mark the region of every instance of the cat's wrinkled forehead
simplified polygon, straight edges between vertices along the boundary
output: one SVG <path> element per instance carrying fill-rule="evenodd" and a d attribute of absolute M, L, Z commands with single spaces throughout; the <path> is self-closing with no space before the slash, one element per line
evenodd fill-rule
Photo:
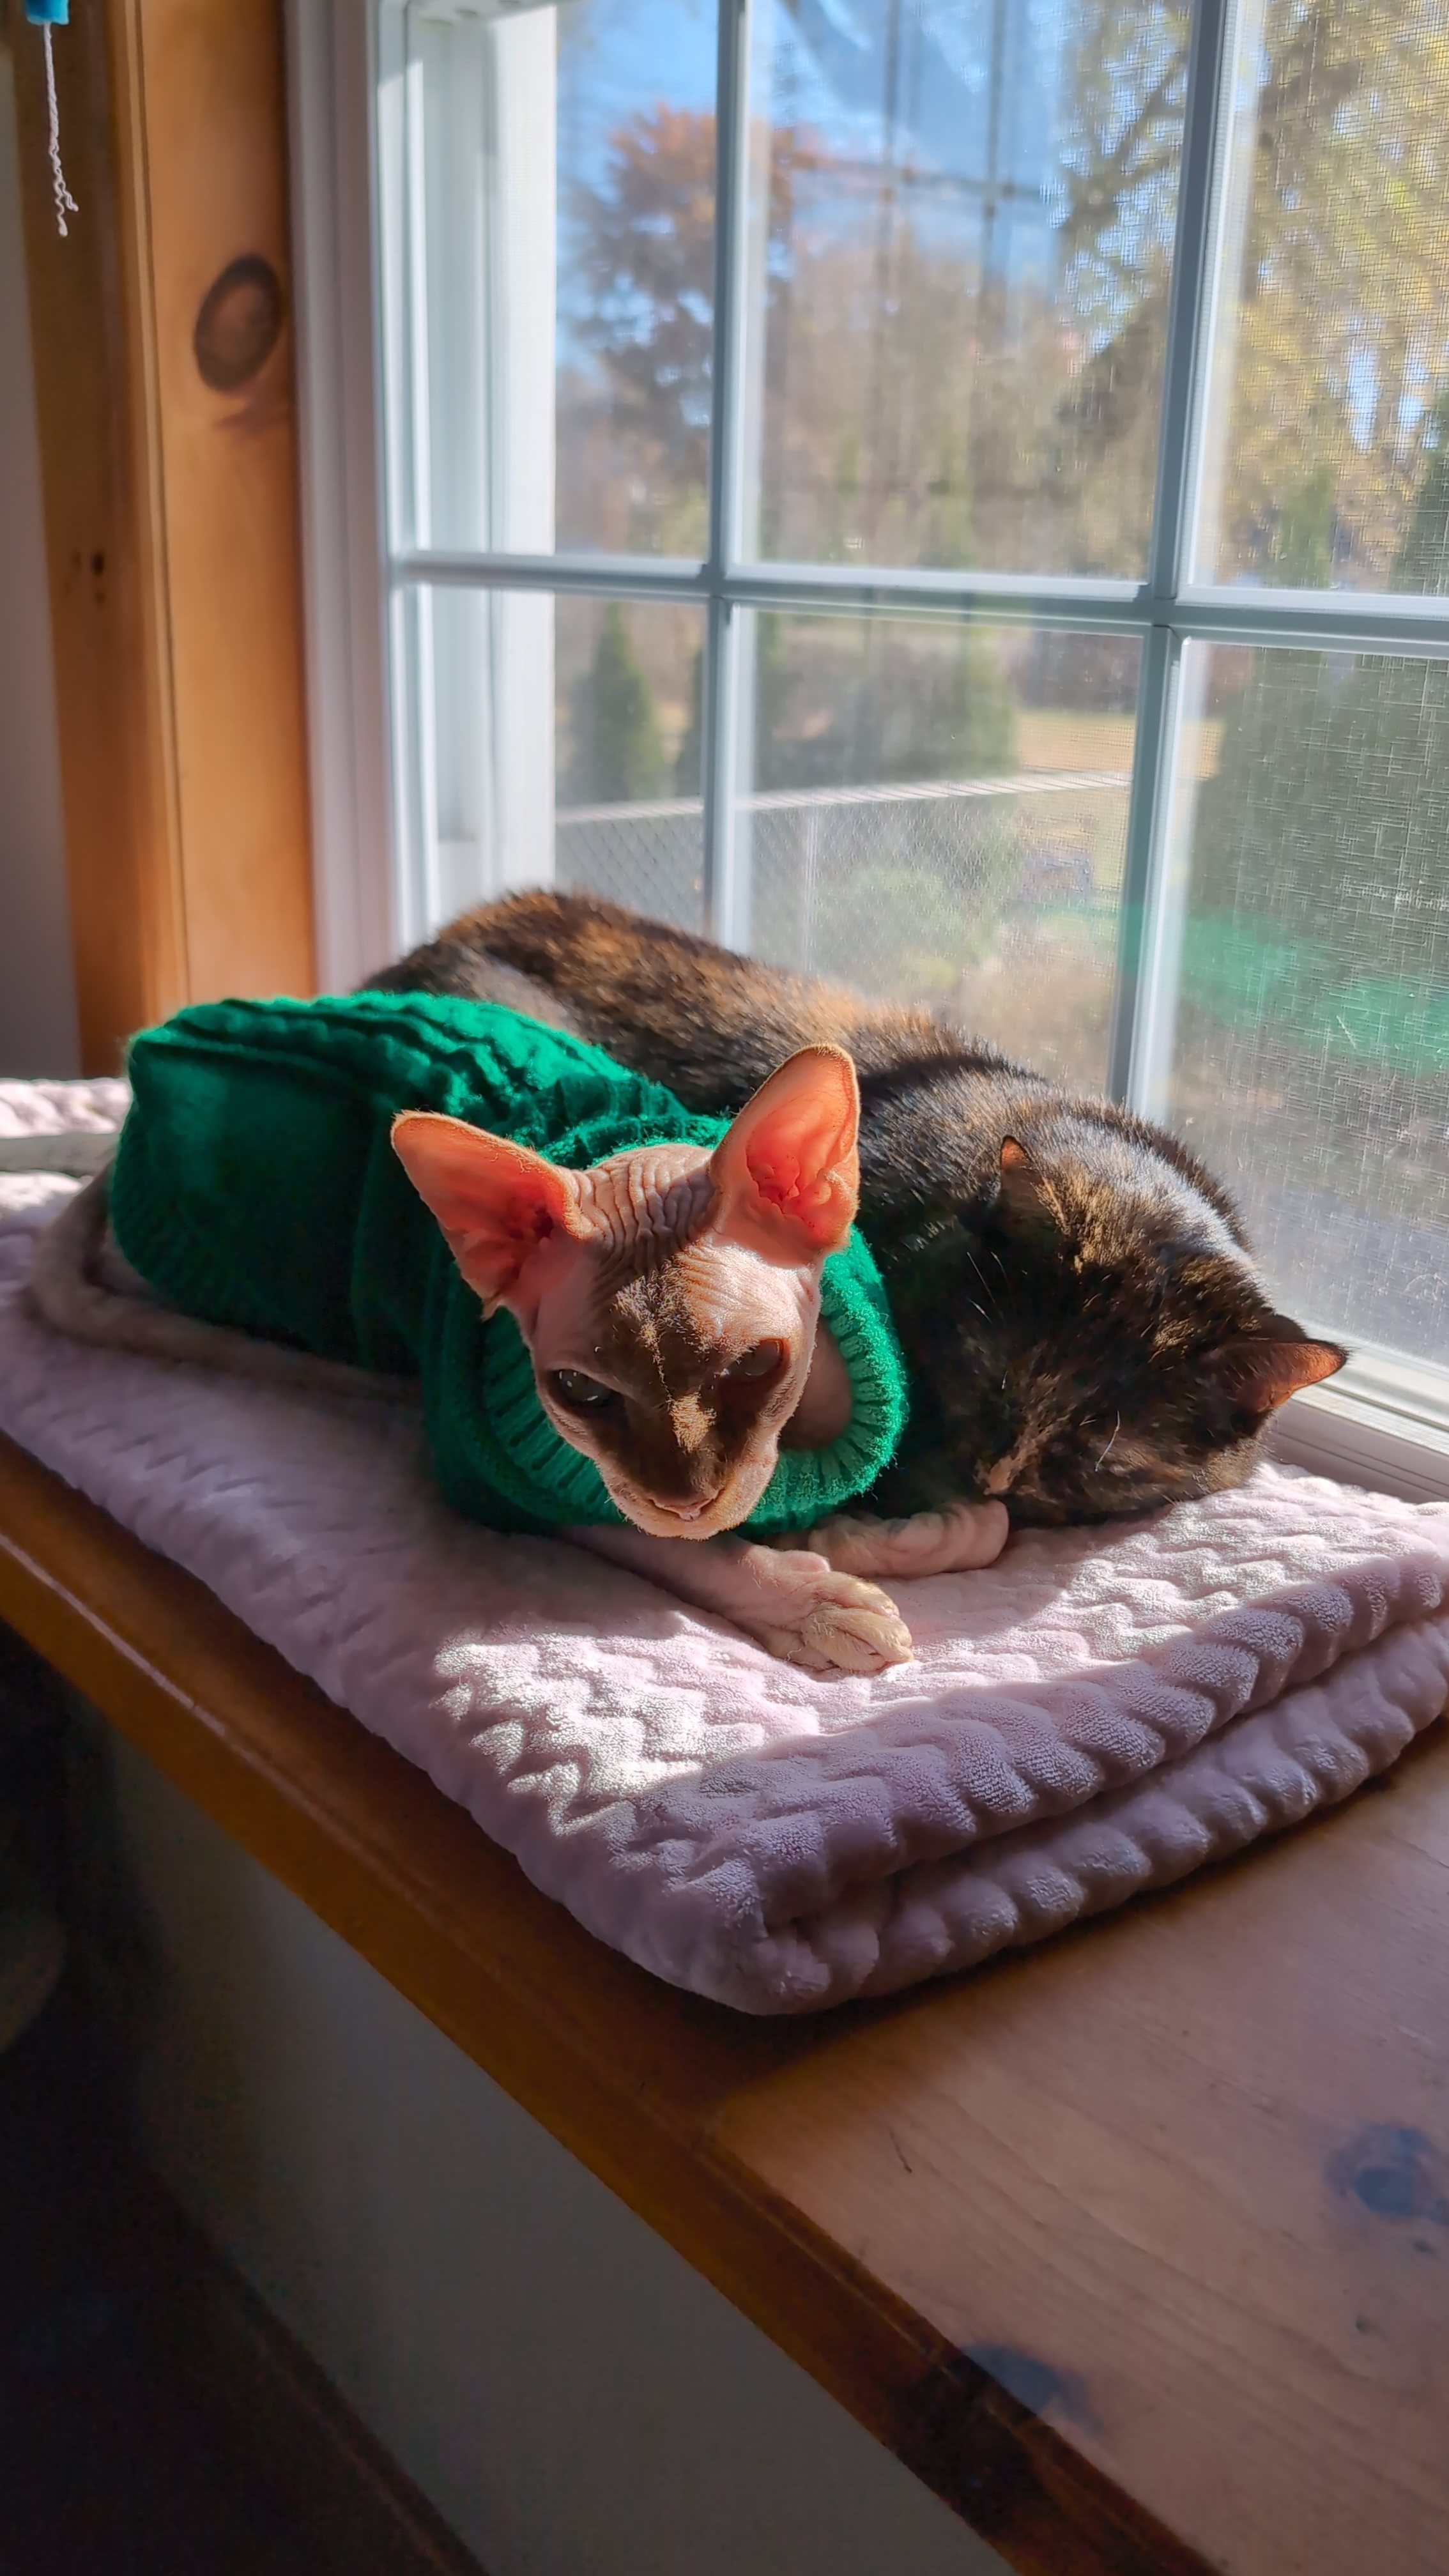
<path fill-rule="evenodd" d="M 717 1196 L 707 1155 L 695 1146 L 662 1144 L 609 1157 L 577 1175 L 579 1220 L 610 1270 L 623 1281 L 648 1274 L 672 1260 L 708 1224 Z"/>

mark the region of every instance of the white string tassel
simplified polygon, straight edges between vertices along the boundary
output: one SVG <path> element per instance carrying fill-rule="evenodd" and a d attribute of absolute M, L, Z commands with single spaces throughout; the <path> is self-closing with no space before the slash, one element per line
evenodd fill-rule
<path fill-rule="evenodd" d="M 60 148 L 58 105 L 54 69 L 51 22 L 46 21 L 42 29 L 44 45 L 49 123 L 49 156 L 52 174 L 58 234 L 63 238 L 68 236 L 67 213 L 78 213 L 79 208 L 68 188 L 63 171 Z"/>

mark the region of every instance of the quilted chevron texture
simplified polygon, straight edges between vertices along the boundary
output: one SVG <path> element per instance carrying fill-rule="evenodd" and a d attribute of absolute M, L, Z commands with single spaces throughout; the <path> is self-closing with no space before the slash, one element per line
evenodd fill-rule
<path fill-rule="evenodd" d="M 3 1143 L 28 1138 L 110 1134 L 118 1130 L 130 1101 L 129 1084 L 118 1077 L 60 1080 L 0 1079 L 0 1169 L 4 1169 Z"/>
<path fill-rule="evenodd" d="M 1246 1487 L 1138 1524 L 1016 1535 L 993 1568 L 899 1587 L 918 1659 L 874 1678 L 816 1678 L 776 1661 L 723 1623 L 556 1541 L 499 1537 L 450 1513 L 431 1488 L 416 1413 L 397 1398 L 311 1397 L 59 1340 L 30 1319 L 21 1292 L 43 1206 L 21 1205 L 0 1226 L 0 1427 L 152 1546 L 185 1565 L 298 1669 L 425 1771 L 590 1930 L 662 1978 L 754 2013 L 799 2012 L 898 1989 L 1040 1938 L 1295 1824 L 1390 1764 L 1449 1698 L 1449 1505 L 1416 1506 L 1267 1466 Z"/>

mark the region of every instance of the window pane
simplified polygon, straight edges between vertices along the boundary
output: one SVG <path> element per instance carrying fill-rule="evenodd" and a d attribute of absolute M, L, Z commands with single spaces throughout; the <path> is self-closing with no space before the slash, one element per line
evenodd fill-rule
<path fill-rule="evenodd" d="M 1199 578 L 1429 593 L 1445 590 L 1449 479 L 1449 14 L 1439 0 L 1258 0 L 1241 11 L 1198 550 Z"/>
<path fill-rule="evenodd" d="M 1012 1055 L 1075 1083 L 1099 1089 L 1105 1078 L 1134 729 L 1138 650 L 1135 640 L 883 618 L 795 617 L 756 611 L 747 628 L 744 726 L 754 745 L 741 768 L 753 787 L 738 810 L 734 936 L 764 958 L 893 999 L 922 1003 L 990 1037 Z"/>
<path fill-rule="evenodd" d="M 1277 1294 L 1287 1307 L 1374 1342 L 1442 1360 L 1449 1334 L 1449 664 L 1393 657 L 1194 646 L 1187 681 L 1194 703 L 1180 755 L 1183 825 L 1174 910 L 1166 926 L 1164 974 L 1180 971 L 1175 1027 L 1164 1030 L 1157 1107 L 1238 1193 Z"/>
<path fill-rule="evenodd" d="M 1184 97 L 1188 10 L 1160 0 L 824 0 L 759 0 L 754 16 L 745 548 L 771 558 L 1132 575 L 1144 568 L 1151 513 Z"/>
<path fill-rule="evenodd" d="M 390 254 L 385 262 L 396 544 L 464 550 L 605 550 L 694 555 L 705 551 L 710 337 L 713 283 L 715 14 L 710 0 L 578 0 L 480 15 L 417 0 L 400 17 L 382 12 L 381 181 Z"/>
<path fill-rule="evenodd" d="M 611 896 L 692 928 L 702 927 L 701 686 L 705 615 L 696 605 L 644 605 L 518 592 L 417 588 L 400 599 L 395 650 L 408 681 L 399 702 L 418 711 L 400 747 L 408 939 L 418 939 L 467 906 L 518 887 L 554 882 Z"/>

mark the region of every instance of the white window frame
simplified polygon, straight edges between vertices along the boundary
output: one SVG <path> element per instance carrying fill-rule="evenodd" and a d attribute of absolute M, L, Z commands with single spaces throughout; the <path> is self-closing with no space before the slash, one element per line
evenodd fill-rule
<path fill-rule="evenodd" d="M 396 600 L 418 586 L 699 603 L 706 613 L 703 817 L 706 927 L 730 945 L 747 919 L 748 842 L 739 829 L 741 639 L 749 609 L 893 613 L 1135 636 L 1142 660 L 1108 1077 L 1110 1094 L 1152 1115 L 1159 1107 L 1164 975 L 1171 946 L 1173 794 L 1183 648 L 1192 640 L 1449 658 L 1449 602 L 1387 594 L 1231 589 L 1192 582 L 1188 565 L 1206 442 L 1206 356 L 1227 255 L 1221 214 L 1239 0 L 1197 0 L 1191 45 L 1152 539 L 1142 581 L 742 561 L 738 541 L 746 457 L 745 308 L 750 0 L 721 0 L 717 76 L 718 176 L 709 553 L 695 561 L 388 546 L 384 475 L 375 101 L 381 0 L 287 0 L 307 633 L 320 974 L 328 987 L 352 984 L 417 932 L 402 903 L 395 857 L 394 709 L 387 638 Z M 1279 1420 L 1278 1453 L 1306 1466 L 1422 1499 L 1449 1495 L 1449 1370 L 1362 1348 L 1337 1380 L 1295 1398 Z"/>

